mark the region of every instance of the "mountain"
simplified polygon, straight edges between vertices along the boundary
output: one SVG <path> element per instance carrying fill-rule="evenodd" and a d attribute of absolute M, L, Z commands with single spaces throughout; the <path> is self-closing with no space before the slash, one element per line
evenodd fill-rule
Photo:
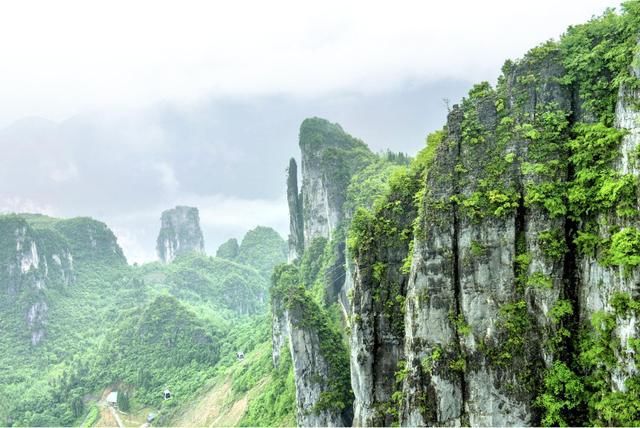
<path fill-rule="evenodd" d="M 0 406 L 1 425 L 52 426 L 109 423 L 109 410 L 101 405 L 108 391 L 116 390 L 129 410 L 127 424 L 135 424 L 151 409 L 158 415 L 157 423 L 170 423 L 219 376 L 234 368 L 236 352 L 242 350 L 250 357 L 254 348 L 269 338 L 255 333 L 256 320 L 263 320 L 267 309 L 269 281 L 263 272 L 286 260 L 285 241 L 269 228 L 258 228 L 243 238 L 243 254 L 260 254 L 254 265 L 204 255 L 197 245 L 189 252 L 183 244 L 172 261 L 128 265 L 115 236 L 105 224 L 89 218 L 59 219 L 36 214 L 0 215 L 0 285 L 0 323 L 2 327 L 0 365 L 0 391 L 6 398 Z M 167 387 L 175 397 L 163 401 L 162 392 Z"/>
<path fill-rule="evenodd" d="M 104 399 L 116 390 L 124 425 L 143 426 L 147 413 L 156 413 L 155 425 L 326 426 L 633 426 L 640 425 L 640 377 L 637 358 L 640 347 L 640 216 L 638 155 L 640 151 L 640 2 L 634 1 L 570 29 L 558 39 L 535 47 L 517 61 L 507 61 L 496 84 L 478 83 L 450 110 L 443 128 L 428 135 L 421 151 L 412 158 L 402 153 L 375 153 L 339 125 L 315 116 L 302 121 L 299 131 L 300 157 L 288 162 L 286 189 L 290 227 L 287 242 L 270 228 L 260 226 L 221 245 L 213 258 L 205 253 L 197 208 L 179 207 L 163 212 L 158 242 L 159 262 L 129 266 L 115 237 L 105 224 L 89 218 L 58 219 L 35 214 L 0 215 L 0 395 L 0 424 L 9 426 L 108 425 L 112 418 Z"/>
<path fill-rule="evenodd" d="M 277 268 L 272 291 L 273 357 L 276 365 L 288 348 L 293 363 L 298 425 L 309 426 L 470 425 L 474 426 L 575 425 L 636 425 L 640 422 L 637 356 L 640 327 L 637 322 L 640 253 L 637 167 L 640 70 L 637 57 L 640 10 L 638 2 L 626 2 L 621 13 L 610 11 L 582 25 L 572 27 L 557 41 L 549 41 L 529 51 L 521 60 L 507 61 L 495 87 L 486 82 L 474 86 L 460 104 L 452 106 L 445 127 L 429 136 L 425 147 L 408 166 L 404 155 L 373 155 L 362 142 L 344 132 L 340 126 L 318 118 L 305 120 L 300 128 L 301 184 L 298 188 L 297 161 L 290 160 L 287 193 L 290 211 L 289 264 Z"/>
<path fill-rule="evenodd" d="M 157 240 L 157 252 L 160 260 L 166 263 L 173 261 L 178 255 L 194 252 L 204 253 L 204 239 L 200 228 L 199 213 L 197 208 L 182 206 L 178 206 L 172 209 L 164 211 L 161 217 L 161 228 Z"/>

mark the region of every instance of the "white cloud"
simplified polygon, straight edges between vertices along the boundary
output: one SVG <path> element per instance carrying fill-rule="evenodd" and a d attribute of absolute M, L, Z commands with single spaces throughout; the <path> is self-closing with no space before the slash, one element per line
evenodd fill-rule
<path fill-rule="evenodd" d="M 6 214 L 7 213 L 38 213 L 56 217 L 57 214 L 56 210 L 50 205 L 42 204 L 28 198 L 24 198 L 15 196 L 7 197 L 0 198 L 0 213 Z"/>
<path fill-rule="evenodd" d="M 280 233 L 285 234 L 283 225 L 288 224 L 288 209 L 285 198 L 274 200 L 229 198 L 219 195 L 211 197 L 201 197 L 186 198 L 187 203 L 200 207 L 200 219 L 203 227 L 229 227 L 247 229 L 260 225 L 268 225 L 278 229 Z"/>
<path fill-rule="evenodd" d="M 398 1 L 394 2 L 329 0 L 317 5 L 297 0 L 216 2 L 204 1 L 135 1 L 87 2 L 83 0 L 27 1 L 0 3 L 0 100 L 0 125 L 26 115 L 41 115 L 58 120 L 91 107 L 144 105 L 159 99 L 186 99 L 211 94 L 239 96 L 279 93 L 307 96 L 336 91 L 381 91 L 411 81 L 433 80 L 444 76 L 471 80 L 494 79 L 504 59 L 519 56 L 535 44 L 558 35 L 570 24 L 579 23 L 600 12 L 607 6 L 617 6 L 616 0 L 589 0 L 573 1 L 539 0 L 536 4 L 523 0 Z"/>
<path fill-rule="evenodd" d="M 163 187 L 166 192 L 170 194 L 174 193 L 179 189 L 180 184 L 172 167 L 168 163 L 164 162 L 160 162 L 153 164 L 153 168 L 159 173 L 159 180 Z"/>
<path fill-rule="evenodd" d="M 68 161 L 62 165 L 56 165 L 52 166 L 49 176 L 55 183 L 60 183 L 72 180 L 78 177 L 78 170 L 75 164 Z"/>

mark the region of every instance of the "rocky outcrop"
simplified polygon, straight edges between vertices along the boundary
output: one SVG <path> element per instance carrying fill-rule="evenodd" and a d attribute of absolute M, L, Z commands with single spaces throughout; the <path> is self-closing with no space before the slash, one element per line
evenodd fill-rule
<path fill-rule="evenodd" d="M 623 166 L 636 150 L 636 125 L 633 121 L 634 98 L 639 95 L 622 89 L 616 112 L 617 127 L 628 126 L 629 134 L 622 139 L 614 169 L 609 171 L 605 161 L 594 162 L 588 148 L 579 146 L 582 132 L 589 132 L 584 144 L 595 144 L 598 138 L 609 138 L 610 145 L 616 136 L 603 125 L 590 125 L 574 89 L 562 84 L 563 64 L 559 49 L 548 46 L 530 53 L 522 62 L 507 64 L 504 77 L 495 91 L 486 85 L 477 85 L 459 107 L 455 106 L 448 116 L 446 139 L 439 145 L 433 165 L 428 172 L 420 233 L 416 235 L 415 251 L 407 294 L 405 350 L 407 361 L 401 422 L 405 425 L 442 425 L 503 426 L 536 424 L 539 417 L 535 405 L 545 371 L 559 361 L 571 365 L 582 328 L 590 329 L 593 314 L 603 310 L 616 320 L 612 333 L 617 339 L 615 368 L 610 366 L 612 389 L 625 391 L 624 381 L 637 372 L 633 358 L 633 338 L 637 337 L 636 312 L 628 308 L 637 294 L 638 272 L 625 264 L 627 247 L 616 257 L 616 233 L 625 233 L 628 241 L 635 233 L 626 233 L 637 225 L 637 195 L 626 215 L 620 213 L 626 206 L 617 190 L 615 207 L 592 217 L 607 205 L 593 199 L 586 214 L 573 199 L 579 191 L 589 193 L 578 173 L 612 177 L 610 188 L 622 189 L 632 166 Z M 595 237 L 599 254 L 578 254 L 576 243 L 588 235 Z M 580 164 L 581 150 L 592 163 Z M 592 224 L 597 224 L 597 235 L 589 235 Z M 570 129 L 578 136 L 571 142 Z M 587 187 L 602 185 L 586 181 Z M 574 194 L 563 193 L 571 187 Z"/>
<path fill-rule="evenodd" d="M 272 360 L 275 367 L 279 366 L 283 349 L 288 345 L 289 341 L 288 318 L 283 300 L 274 298 L 272 293 L 271 303 L 272 321 Z"/>
<path fill-rule="evenodd" d="M 343 206 L 351 176 L 377 159 L 362 142 L 345 133 L 340 126 L 318 118 L 304 120 L 300 129 L 300 146 L 302 158 L 302 187 L 298 190 L 297 165 L 294 159 L 290 159 L 287 181 L 287 196 L 290 217 L 289 262 L 300 261 L 304 275 L 294 274 L 296 278 L 286 290 L 276 282 L 271 291 L 273 316 L 272 340 L 274 365 L 278 365 L 284 343 L 289 343 L 296 383 L 298 423 L 304 426 L 323 426 L 350 425 L 352 421 L 352 395 L 349 384 L 348 354 L 338 333 L 328 326 L 334 322 L 305 287 L 315 289 L 314 294 L 322 296 L 322 306 L 328 307 L 336 303 L 341 305 L 346 320 L 350 311 L 346 287 L 351 288 L 351 274 L 345 270 L 345 235 Z"/>
<path fill-rule="evenodd" d="M 349 267 L 349 277 L 353 277 L 353 284 L 349 284 L 350 344 L 350 359 L 352 387 L 354 394 L 354 426 L 392 426 L 397 420 L 397 397 L 402 385 L 395 381 L 396 373 L 401 370 L 400 364 L 404 359 L 404 342 L 405 336 L 404 313 L 408 276 L 406 266 L 412 234 L 412 223 L 417 214 L 413 196 L 423 184 L 418 173 L 413 171 L 405 178 L 391 184 L 383 204 L 379 203 L 372 216 L 362 218 L 357 215 L 352 224 L 352 242 L 350 252 L 353 257 L 353 264 Z"/>
<path fill-rule="evenodd" d="M 342 129 L 317 119 L 306 121 L 301 128 L 304 252 L 299 270 L 324 274 L 324 307 L 341 302 L 349 337 L 351 386 L 354 394 L 354 426 L 387 426 L 397 422 L 405 426 L 522 426 L 546 424 L 629 424 L 636 421 L 640 412 L 628 411 L 637 400 L 640 376 L 637 365 L 640 307 L 640 204 L 639 194 L 640 110 L 638 106 L 640 69 L 627 76 L 621 67 L 631 56 L 640 20 L 638 9 L 628 9 L 623 19 L 610 13 L 579 28 L 573 28 L 558 42 L 549 42 L 531 50 L 522 60 L 506 63 L 495 90 L 487 82 L 475 86 L 464 100 L 450 110 L 444 131 L 438 131 L 416 163 L 426 173 L 419 187 L 394 200 L 395 190 L 410 187 L 410 179 L 394 190 L 400 180 L 395 172 L 384 197 L 370 204 L 344 199 L 344 189 L 366 189 L 341 151 Z M 313 331 L 295 332 L 289 311 L 275 302 L 274 344 L 280 348 L 289 339 L 293 358 L 322 372 L 323 368 L 308 359 L 306 351 L 314 347 Z M 322 269 L 308 261 L 319 238 L 328 240 Z M 297 212 L 297 187 L 289 186 L 290 211 Z M 592 50 L 617 52 L 616 60 L 587 55 Z M 310 397 L 315 387 L 301 379 L 301 397 Z M 348 224 L 349 248 L 343 246 L 343 225 Z M 296 378 L 309 379 L 301 366 L 295 369 Z M 614 39 L 603 41 L 600 36 L 619 31 Z M 414 232 L 412 246 L 402 240 Z M 369 186 L 380 176 L 370 175 Z M 419 212 L 411 207 L 419 200 Z M 339 285 L 336 277 L 348 277 Z"/>
<path fill-rule="evenodd" d="M 336 229 L 341 223 L 343 219 L 343 212 L 342 208 L 345 201 L 347 188 L 351 175 L 372 161 L 373 155 L 363 143 L 344 132 L 340 125 L 331 123 L 323 119 L 312 118 L 304 120 L 301 126 L 299 141 L 302 159 L 302 204 L 304 223 L 304 242 L 306 247 L 316 236 L 331 239 Z"/>
<path fill-rule="evenodd" d="M 611 388 L 615 391 L 627 391 L 625 383 L 631 376 L 638 374 L 636 350 L 632 342 L 640 337 L 640 325 L 636 312 L 619 304 L 615 306 L 615 301 L 636 300 L 640 297 L 640 270 L 636 265 L 612 264 L 603 259 L 602 248 L 593 253 L 589 254 L 581 260 L 578 267 L 581 284 L 579 298 L 580 318 L 588 322 L 597 313 L 613 314 L 615 321 L 611 334 L 616 363 L 612 370 L 610 380 Z M 626 135 L 622 139 L 618 152 L 613 162 L 612 174 L 620 179 L 637 183 L 640 177 L 637 158 L 640 148 L 640 109 L 638 105 L 640 90 L 621 86 L 619 93 L 615 113 L 615 126 L 626 131 Z M 631 211 L 627 213 L 621 211 L 626 207 L 619 204 L 608 212 L 600 213 L 597 219 L 597 237 L 604 240 L 615 240 L 617 235 L 629 248 L 639 245 L 638 236 L 635 231 L 640 230 L 639 195 L 635 191 L 630 202 Z M 640 78 L 639 56 L 637 53 L 632 70 L 634 77 Z"/>
<path fill-rule="evenodd" d="M 174 260 L 177 256 L 190 253 L 191 252 L 204 253 L 204 240 L 199 222 L 199 214 L 197 208 L 182 206 L 177 206 L 176 208 L 164 211 L 161 217 L 161 228 L 157 240 L 157 252 L 161 261 L 168 263 Z"/>
<path fill-rule="evenodd" d="M 288 240 L 289 253 L 288 260 L 290 262 L 301 256 L 304 250 L 304 226 L 303 219 L 302 196 L 298 190 L 298 180 L 297 164 L 295 160 L 291 157 L 287 171 L 287 197 L 289 212 L 289 216 L 290 232 Z"/>
<path fill-rule="evenodd" d="M 0 216 L 0 246 L 2 250 L 0 264 L 3 268 L 0 274 L 1 294 L 4 294 L 3 300 L 11 306 L 11 310 L 18 310 L 21 314 L 32 345 L 38 345 L 46 335 L 46 327 L 49 308 L 44 291 L 48 288 L 65 287 L 71 285 L 75 279 L 73 264 L 74 260 L 66 239 L 56 232 L 48 229 L 34 228 L 22 217 L 14 215 Z"/>
<path fill-rule="evenodd" d="M 312 427 L 339 426 L 350 426 L 352 418 L 350 402 L 352 398 L 348 380 L 348 363 L 341 337 L 330 329 L 324 311 L 311 299 L 304 287 L 297 285 L 298 275 L 297 267 L 290 265 L 281 265 L 274 274 L 274 284 L 272 288 L 273 356 L 274 364 L 278 365 L 283 347 L 287 341 L 292 360 L 296 391 L 297 422 L 299 426 Z"/>
<path fill-rule="evenodd" d="M 402 420 L 406 425 L 528 425 L 534 421 L 535 378 L 552 359 L 551 350 L 543 346 L 553 329 L 549 311 L 563 293 L 563 251 L 551 258 L 544 252 L 542 236 L 559 234 L 557 239 L 565 246 L 565 216 L 552 214 L 532 196 L 542 181 L 566 179 L 566 170 L 553 169 L 547 177 L 534 165 L 558 162 L 566 166 L 567 156 L 560 150 L 549 150 L 549 145 L 566 138 L 562 130 L 571 107 L 571 93 L 558 84 L 562 69 L 558 57 L 527 58 L 507 71 L 505 82 L 496 92 L 484 85 L 476 86 L 460 107 L 455 106 L 449 115 L 446 137 L 438 149 L 435 162 L 428 173 L 421 233 L 417 236 L 407 299 L 406 332 L 407 375 Z M 535 141 L 532 133 L 523 133 L 515 130 L 528 129 L 544 132 L 536 121 L 536 115 L 552 111 L 560 120 L 558 141 Z"/>

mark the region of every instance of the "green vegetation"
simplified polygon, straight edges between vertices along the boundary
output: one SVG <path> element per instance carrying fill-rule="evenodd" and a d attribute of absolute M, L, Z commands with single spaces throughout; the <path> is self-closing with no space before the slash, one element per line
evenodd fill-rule
<path fill-rule="evenodd" d="M 272 229 L 260 227 L 248 232 L 240 244 L 233 238 L 220 246 L 215 257 L 186 253 L 169 264 L 128 265 L 113 233 L 104 224 L 88 218 L 64 220 L 38 215 L 0 215 L 0 264 L 10 267 L 0 271 L 1 350 L 0 361 L 0 425 L 92 425 L 99 422 L 98 397 L 108 389 L 118 390 L 121 410 L 159 410 L 158 424 L 169 424 L 194 398 L 220 380 L 231 383 L 229 395 L 235 399 L 254 393 L 240 424 L 246 426 L 291 424 L 295 410 L 295 389 L 291 356 L 285 349 L 276 368 L 270 355 L 269 291 L 275 311 L 287 311 L 294 327 L 317 335 L 317 357 L 327 364 L 327 374 L 310 380 L 323 388 L 313 412 L 348 410 L 353 400 L 343 316 L 336 302 L 345 273 L 345 259 L 356 266 L 365 290 L 353 290 L 349 298 L 357 304 L 366 299 L 372 317 L 352 313 L 353 323 L 390 326 L 388 333 L 404 343 L 405 299 L 415 237 L 424 238 L 426 226 L 438 219 L 433 213 L 452 212 L 454 227 L 484 224 L 515 226 L 514 288 L 500 298 L 495 332 L 479 339 L 462 314 L 452 311 L 449 319 L 461 342 L 475 342 L 497 371 L 519 370 L 507 388 L 535 397 L 542 425 L 640 425 L 640 376 L 619 362 L 639 363 L 640 340 L 630 337 L 621 344 L 620 324 L 640 314 L 638 296 L 614 292 L 604 309 L 585 321 L 578 303 L 577 264 L 586 260 L 616 273 L 616 280 L 633 278 L 640 264 L 640 216 L 637 208 L 638 178 L 618 167 L 621 144 L 627 133 L 613 124 L 618 94 L 640 89 L 639 81 L 630 71 L 640 31 L 640 1 L 624 2 L 622 14 L 611 10 L 583 25 L 571 27 L 559 40 L 545 42 L 516 62 L 508 61 L 495 88 L 486 82 L 475 85 L 460 105 L 451 111 L 453 126 L 428 135 L 424 149 L 412 160 L 400 153 L 373 154 L 363 142 L 349 135 L 338 125 L 316 118 L 303 121 L 299 141 L 307 161 L 321 168 L 330 206 L 340 211 L 341 222 L 329 238 L 312 238 L 295 264 L 286 265 L 286 242 Z M 456 350 L 432 346 L 419 364 L 426 375 L 442 369 L 462 378 L 479 361 L 456 342 Z M 374 405 L 382 417 L 397 417 L 404 396 L 400 385 L 410 375 L 405 361 L 398 361 L 391 401 Z M 488 241 L 471 240 L 464 264 L 479 263 L 490 256 Z M 554 295 L 546 324 L 538 325 L 539 296 Z M 527 237 L 526 227 L 550 223 Z M 174 398 L 164 401 L 161 391 L 170 388 Z M 417 298 L 418 304 L 428 304 L 427 292 Z M 431 183 L 442 184 L 442 198 Z M 625 371 L 624 385 L 614 375 Z M 36 263 L 32 248 L 37 248 L 41 258 Z M 246 362 L 236 358 L 239 351 L 246 353 Z M 303 205 L 305 219 L 312 215 Z"/>
<path fill-rule="evenodd" d="M 247 232 L 240 245 L 236 261 L 242 264 L 254 267 L 257 270 L 268 280 L 271 276 L 272 270 L 274 266 L 286 260 L 287 256 L 287 247 L 286 243 L 279 235 L 276 231 L 271 228 L 259 226 L 254 229 Z"/>
<path fill-rule="evenodd" d="M 99 412 L 94 402 L 108 389 L 119 390 L 119 407 L 135 413 L 149 407 L 159 414 L 157 423 L 168 423 L 215 379 L 236 362 L 236 351 L 250 352 L 260 344 L 268 346 L 270 320 L 265 316 L 268 287 L 265 271 L 286 259 L 283 240 L 266 228 L 257 228 L 243 240 L 244 255 L 255 255 L 253 266 L 225 259 L 193 254 L 180 256 L 171 264 L 150 263 L 139 266 L 128 266 L 114 236 L 104 224 L 90 219 L 61 220 L 39 215 L 0 215 L 0 256 L 5 267 L 19 262 L 23 250 L 30 255 L 33 241 L 39 256 L 39 265 L 24 273 L 3 277 L 3 283 L 16 286 L 1 289 L 0 310 L 3 314 L 3 334 L 0 339 L 3 352 L 0 358 L 0 391 L 5 397 L 0 408 L 0 420 L 3 425 L 53 426 L 98 424 Z M 41 305 L 41 322 L 30 328 L 24 316 L 35 303 Z M 44 334 L 37 345 L 32 345 L 30 330 L 43 328 Z M 280 405 L 281 420 L 291 420 L 294 408 Z M 174 394 L 172 399 L 163 401 L 162 392 L 167 387 Z M 272 376 L 273 366 L 263 366 L 266 376 Z M 16 238 L 23 241 L 16 251 Z"/>
<path fill-rule="evenodd" d="M 230 260 L 234 260 L 238 257 L 239 249 L 239 245 L 237 239 L 231 238 L 219 246 L 216 252 L 216 257 L 220 258 L 224 258 Z"/>
<path fill-rule="evenodd" d="M 333 410 L 342 411 L 353 402 L 353 394 L 351 390 L 348 352 L 338 325 L 334 322 L 330 311 L 319 305 L 312 296 L 306 286 L 301 281 L 300 271 L 295 265 L 281 265 L 276 268 L 273 277 L 274 286 L 271 291 L 273 301 L 277 301 L 288 311 L 291 322 L 296 328 L 303 329 L 311 334 L 317 335 L 319 344 L 318 357 L 322 358 L 326 363 L 328 371 L 325 377 L 314 379 L 322 385 L 322 391 L 319 399 L 313 408 L 313 412 L 319 413 L 325 410 Z"/>
<path fill-rule="evenodd" d="M 624 228 L 612 235 L 611 242 L 605 262 L 612 265 L 624 267 L 628 272 L 640 264 L 640 230 L 632 227 Z"/>
<path fill-rule="evenodd" d="M 581 407 L 584 397 L 584 385 L 581 379 L 564 363 L 556 361 L 551 368 L 547 370 L 544 379 L 544 391 L 537 400 L 537 404 L 544 408 L 545 413 L 541 423 L 545 426 L 573 426 L 574 424 L 570 417 L 571 412 Z"/>

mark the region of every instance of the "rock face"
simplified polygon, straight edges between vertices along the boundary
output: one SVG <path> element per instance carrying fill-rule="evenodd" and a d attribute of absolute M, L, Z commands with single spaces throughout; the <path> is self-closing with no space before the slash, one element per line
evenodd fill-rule
<path fill-rule="evenodd" d="M 47 289 L 63 289 L 73 286 L 76 281 L 75 265 L 89 259 L 96 263 L 117 264 L 126 264 L 126 260 L 113 234 L 104 224 L 91 219 L 83 218 L 60 220 L 38 215 L 0 215 L 0 295 L 0 303 L 9 304 L 4 310 L 14 312 L 16 316 L 22 319 L 32 345 L 38 345 L 46 336 L 46 328 L 50 305 L 47 299 Z"/>
<path fill-rule="evenodd" d="M 352 395 L 349 384 L 348 355 L 343 341 L 330 326 L 333 322 L 323 308 L 340 302 L 346 315 L 349 308 L 345 286 L 350 286 L 351 280 L 345 269 L 345 245 L 343 205 L 351 176 L 373 160 L 374 156 L 364 144 L 344 132 L 340 126 L 318 118 L 304 120 L 300 129 L 300 146 L 302 157 L 302 189 L 298 190 L 296 161 L 292 159 L 289 164 L 287 182 L 287 196 L 290 216 L 289 263 L 301 260 L 303 274 L 292 265 L 283 267 L 296 273 L 289 272 L 289 281 L 284 280 L 288 275 L 279 274 L 272 289 L 272 320 L 273 360 L 275 365 L 279 364 L 283 347 L 288 342 L 292 358 L 296 387 L 298 424 L 304 426 L 349 426 L 352 421 Z M 312 294 L 323 296 L 320 303 Z"/>
<path fill-rule="evenodd" d="M 288 240 L 289 254 L 288 258 L 289 262 L 294 260 L 301 256 L 304 250 L 304 230 L 302 200 L 302 195 L 298 190 L 298 185 L 297 178 L 298 176 L 296 160 L 291 157 L 287 171 L 287 197 L 290 220 L 290 232 Z"/>
<path fill-rule="evenodd" d="M 616 363 L 611 376 L 611 386 L 614 391 L 627 391 L 625 383 L 631 376 L 638 374 L 637 357 L 632 343 L 640 337 L 640 324 L 634 311 L 614 307 L 615 298 L 637 299 L 640 295 L 640 270 L 635 265 L 632 270 L 627 266 L 611 266 L 604 263 L 597 253 L 583 257 L 578 267 L 581 284 L 579 296 L 580 319 L 589 320 L 595 314 L 601 312 L 615 314 L 615 326 L 610 334 L 614 337 Z M 622 139 L 619 150 L 613 163 L 613 170 L 616 175 L 623 178 L 628 177 L 637 183 L 640 176 L 637 160 L 637 154 L 640 149 L 640 112 L 638 105 L 640 90 L 622 86 L 619 92 L 615 113 L 615 126 L 628 132 Z M 615 239 L 616 234 L 628 245 L 636 245 L 637 239 L 633 244 L 634 234 L 624 235 L 624 231 L 636 231 L 640 226 L 640 216 L 638 210 L 640 206 L 639 194 L 633 196 L 632 212 L 625 214 L 620 211 L 620 205 L 598 216 L 597 236 L 606 239 Z M 633 74 L 636 78 L 640 77 L 639 54 L 634 61 Z"/>
<path fill-rule="evenodd" d="M 343 212 L 342 208 L 345 201 L 347 188 L 351 175 L 370 162 L 372 154 L 362 142 L 345 133 L 340 126 L 318 118 L 304 120 L 300 129 L 300 146 L 302 158 L 302 207 L 304 222 L 304 244 L 306 248 L 313 239 L 317 237 L 331 238 L 343 219 Z"/>
<path fill-rule="evenodd" d="M 566 157 L 561 151 L 543 150 L 532 137 L 514 132 L 512 127 L 525 126 L 544 132 L 534 117 L 550 110 L 560 119 L 558 140 L 567 136 L 562 134 L 571 106 L 572 94 L 557 83 L 563 70 L 556 54 L 526 59 L 507 71 L 506 78 L 496 92 L 487 87 L 477 86 L 459 108 L 455 106 L 449 115 L 446 138 L 441 144 L 427 179 L 422 233 L 417 236 L 407 298 L 406 337 L 407 375 L 402 419 L 405 425 L 527 425 L 533 423 L 536 378 L 553 359 L 553 350 L 543 346 L 555 330 L 549 312 L 564 293 L 564 266 L 570 266 L 569 255 L 561 253 L 554 259 L 545 254 L 543 237 L 552 233 L 565 246 L 565 220 L 563 216 L 553 216 L 542 206 L 529 202 L 538 183 L 550 177 L 522 165 L 556 162 L 566 166 Z M 550 173 L 556 182 L 566 180 L 566 172 L 555 170 Z M 529 80 L 520 79 L 524 75 L 536 77 Z"/>
<path fill-rule="evenodd" d="M 417 189 L 411 187 L 416 177 L 393 174 L 381 199 L 359 211 L 350 198 L 345 206 L 345 189 L 367 189 L 381 176 L 355 176 L 358 169 L 344 160 L 342 130 L 318 119 L 306 120 L 301 129 L 303 219 L 298 221 L 297 185 L 290 174 L 288 190 L 292 234 L 304 222 L 304 251 L 296 284 L 303 290 L 310 270 L 324 274 L 323 296 L 326 309 L 340 301 L 349 338 L 350 376 L 354 398 L 352 423 L 357 426 L 504 426 L 606 424 L 634 424 L 640 412 L 626 412 L 638 401 L 640 374 L 637 366 L 640 334 L 640 170 L 637 158 L 640 151 L 640 58 L 631 59 L 640 21 L 640 10 L 636 7 L 616 24 L 630 33 L 614 41 L 615 49 L 590 33 L 590 27 L 572 29 L 560 42 L 549 42 L 531 50 L 522 60 L 506 63 L 495 89 L 485 82 L 474 87 L 460 105 L 452 106 L 443 131 L 438 131 L 414 165 L 422 171 Z M 274 363 L 288 339 L 294 363 L 299 409 L 305 415 L 322 394 L 308 376 L 326 374 L 327 353 L 312 361 L 308 351 L 317 352 L 314 331 L 300 327 L 306 317 L 288 293 L 289 300 L 274 301 Z M 319 238 L 326 241 L 324 261 L 332 260 L 327 269 L 308 264 Z M 585 54 L 595 48 L 623 52 L 615 65 Z M 634 68 L 630 76 L 620 68 L 627 60 Z M 615 25 L 611 14 L 597 25 Z M 317 424 L 320 420 L 298 419 L 300 424 Z M 344 246 L 344 227 L 348 227 L 348 246 Z M 585 396 L 570 398 L 572 388 Z M 338 420 L 324 419 L 328 426 Z"/>
<path fill-rule="evenodd" d="M 297 285 L 298 271 L 294 265 L 283 265 L 274 272 L 274 285 L 272 289 L 273 343 L 273 363 L 278 365 L 284 345 L 288 342 L 292 360 L 296 391 L 297 422 L 299 426 L 319 427 L 330 426 L 349 426 L 352 420 L 351 407 L 345 403 L 341 404 L 335 401 L 342 399 L 349 386 L 343 373 L 348 369 L 346 355 L 341 347 L 341 338 L 327 326 L 327 321 L 323 318 L 321 309 L 309 297 L 304 288 Z"/>
<path fill-rule="evenodd" d="M 354 281 L 348 292 L 350 304 L 350 359 L 352 390 L 355 394 L 353 426 L 392 426 L 397 419 L 393 394 L 400 391 L 401 384 L 395 381 L 396 373 L 401 369 L 400 364 L 404 357 L 404 341 L 405 337 L 404 314 L 405 300 L 409 276 L 405 264 L 411 240 L 412 222 L 416 215 L 414 195 L 423 184 L 418 174 L 400 181 L 403 185 L 391 184 L 384 204 L 374 211 L 374 218 L 364 221 L 358 220 L 352 228 L 357 231 L 359 245 L 351 250 L 354 264 L 348 266 L 349 276 Z"/>
<path fill-rule="evenodd" d="M 551 49 L 543 53 L 535 52 L 505 69 L 506 74 L 496 91 L 481 85 L 474 88 L 461 106 L 455 106 L 448 116 L 447 136 L 438 148 L 433 166 L 428 171 L 421 229 L 415 240 L 415 250 L 407 294 L 405 352 L 407 361 L 401 421 L 403 425 L 440 425 L 503 426 L 536 424 L 539 417 L 534 405 L 546 369 L 558 362 L 571 364 L 571 348 L 576 346 L 581 325 L 588 329 L 596 311 L 617 312 L 610 301 L 617 295 L 637 296 L 638 273 L 594 256 L 579 257 L 576 245 L 590 221 L 589 216 L 564 201 L 561 189 L 582 184 L 573 172 L 581 167 L 577 143 L 572 143 L 573 154 L 568 152 L 569 129 L 578 122 L 588 123 L 589 117 L 571 113 L 583 111 L 579 97 L 560 82 L 564 72 L 559 51 Z M 631 344 L 638 333 L 634 311 L 618 312 L 612 333 L 620 343 L 614 352 L 617 362 L 611 372 L 611 388 L 625 391 L 624 381 L 636 373 Z M 623 89 L 617 106 L 616 125 L 630 130 L 620 146 L 611 176 L 621 177 L 633 170 L 624 164 L 637 144 L 637 123 L 633 121 L 633 97 Z M 615 209 L 597 215 L 598 235 L 615 243 L 614 231 L 637 226 L 635 222 L 617 217 Z M 571 336 L 574 342 L 562 339 Z"/>
<path fill-rule="evenodd" d="M 177 206 L 176 208 L 164 211 L 161 217 L 161 227 L 157 241 L 157 251 L 159 259 L 165 263 L 169 263 L 175 259 L 178 255 L 186 254 L 191 252 L 204 253 L 204 240 L 199 222 L 199 214 L 197 208 L 182 206 Z"/>
<path fill-rule="evenodd" d="M 4 267 L 0 275 L 0 283 L 4 285 L 0 292 L 15 306 L 11 309 L 21 311 L 32 345 L 37 345 L 44 339 L 46 332 L 47 317 L 49 309 L 46 299 L 45 290 L 50 287 L 71 285 L 74 281 L 73 260 L 69 247 L 63 243 L 65 239 L 52 240 L 49 232 L 35 229 L 30 226 L 24 218 L 17 216 L 12 215 L 0 217 L 0 246 L 3 250 L 0 265 Z"/>

